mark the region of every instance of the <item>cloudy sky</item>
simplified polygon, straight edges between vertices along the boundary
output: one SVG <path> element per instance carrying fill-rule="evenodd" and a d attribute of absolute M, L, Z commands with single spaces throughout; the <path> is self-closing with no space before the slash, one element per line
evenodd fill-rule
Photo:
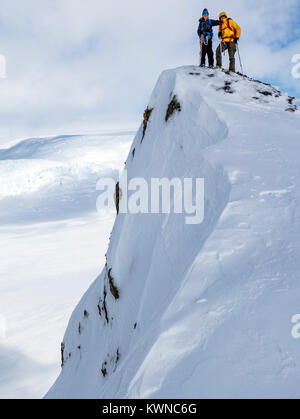
<path fill-rule="evenodd" d="M 294 79 L 291 74 L 293 55 L 300 54 L 300 0 L 225 0 L 212 0 L 208 2 L 192 0 L 110 0 L 25 0 L 2 0 L 0 10 L 0 54 L 5 55 L 7 66 L 7 79 L 0 79 L 0 140 L 2 144 L 21 137 L 79 132 L 94 132 L 110 129 L 114 130 L 135 128 L 141 117 L 157 78 L 163 69 L 182 65 L 198 63 L 199 41 L 196 33 L 199 16 L 204 7 L 208 7 L 212 18 L 217 17 L 220 11 L 224 11 L 241 25 L 243 31 L 240 46 L 245 71 L 248 75 L 272 82 L 300 98 L 300 79 Z"/>

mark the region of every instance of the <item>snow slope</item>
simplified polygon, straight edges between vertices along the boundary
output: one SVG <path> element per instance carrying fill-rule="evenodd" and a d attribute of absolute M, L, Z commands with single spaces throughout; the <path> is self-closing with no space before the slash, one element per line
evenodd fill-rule
<path fill-rule="evenodd" d="M 25 140 L 10 148 L 0 150 L 0 224 L 14 224 L 69 218 L 84 212 L 94 211 L 97 194 L 95 186 L 99 178 L 105 175 L 116 177 L 123 163 L 122 159 L 128 148 L 128 140 L 132 135 L 124 135 L 86 136 L 61 136 L 52 138 L 34 139 Z M 120 162 L 116 167 L 115 162 Z"/>
<path fill-rule="evenodd" d="M 0 321 L 3 315 L 6 321 L 6 335 L 2 338 L 0 329 L 0 398 L 41 398 L 53 383 L 60 371 L 60 360 L 59 347 L 67 324 L 74 307 L 99 272 L 99 263 L 104 264 L 109 236 L 116 214 L 100 214 L 96 212 L 96 183 L 102 174 L 116 176 L 123 165 L 134 135 L 128 132 L 103 135 L 41 138 L 23 141 L 10 148 L 0 150 Z"/>
<path fill-rule="evenodd" d="M 46 398 L 79 398 L 276 397 L 300 397 L 300 342 L 291 337 L 291 317 L 300 311 L 300 238 L 300 167 L 299 163 L 300 141 L 300 115 L 291 98 L 271 86 L 237 75 L 195 67 L 184 67 L 162 73 L 148 105 L 153 110 L 143 142 L 141 127 L 135 138 L 127 162 L 129 178 L 136 177 L 199 177 L 205 177 L 205 219 L 201 225 L 185 225 L 185 214 L 135 215 L 119 215 L 115 223 L 107 256 L 107 265 L 74 311 L 64 338 L 63 354 L 64 368 Z M 166 124 L 165 117 L 168 105 L 176 93 L 182 112 L 175 112 Z M 116 301 L 110 290 L 110 275 L 119 290 L 120 298 Z"/>

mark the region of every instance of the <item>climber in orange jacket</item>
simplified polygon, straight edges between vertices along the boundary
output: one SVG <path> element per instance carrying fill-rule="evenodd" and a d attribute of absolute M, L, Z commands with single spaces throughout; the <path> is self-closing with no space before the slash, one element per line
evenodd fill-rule
<path fill-rule="evenodd" d="M 237 44 L 239 40 L 241 33 L 241 29 L 239 25 L 230 18 L 228 18 L 226 13 L 222 12 L 219 16 L 220 23 L 219 34 L 219 38 L 222 40 L 216 51 L 216 57 L 217 63 L 216 68 L 222 68 L 222 53 L 228 50 L 229 57 L 230 63 L 229 71 L 235 72 L 235 55 L 237 48 Z"/>

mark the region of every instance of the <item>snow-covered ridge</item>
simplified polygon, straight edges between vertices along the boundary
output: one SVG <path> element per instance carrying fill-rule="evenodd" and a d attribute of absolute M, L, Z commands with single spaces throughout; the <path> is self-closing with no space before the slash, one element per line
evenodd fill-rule
<path fill-rule="evenodd" d="M 300 293 L 299 269 L 300 243 L 297 233 L 300 227 L 299 150 L 300 114 L 290 97 L 271 86 L 237 75 L 195 67 L 184 67 L 162 73 L 150 100 L 145 120 L 134 140 L 126 165 L 129 177 L 142 177 L 148 180 L 152 177 L 205 177 L 205 220 L 200 226 L 186 226 L 184 215 L 122 215 L 117 216 L 106 258 L 106 266 L 73 313 L 62 346 L 62 373 L 46 397 L 210 397 L 299 396 L 300 346 L 291 336 L 290 318 L 299 309 Z"/>

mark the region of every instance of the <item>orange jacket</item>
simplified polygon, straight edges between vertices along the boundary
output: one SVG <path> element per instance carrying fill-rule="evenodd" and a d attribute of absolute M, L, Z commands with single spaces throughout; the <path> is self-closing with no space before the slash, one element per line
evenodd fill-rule
<path fill-rule="evenodd" d="M 241 34 L 241 29 L 239 25 L 231 19 L 229 18 L 225 18 L 222 25 L 220 23 L 219 36 L 224 42 L 233 42 L 235 38 L 239 38 Z"/>

